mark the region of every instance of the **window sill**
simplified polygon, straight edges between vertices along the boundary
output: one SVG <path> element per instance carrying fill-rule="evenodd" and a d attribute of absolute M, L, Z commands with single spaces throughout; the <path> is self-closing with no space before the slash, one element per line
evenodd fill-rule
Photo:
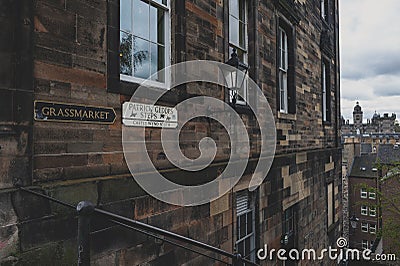
<path fill-rule="evenodd" d="M 291 120 L 296 121 L 297 119 L 297 118 L 296 114 L 284 113 L 280 111 L 279 111 L 277 116 L 278 116 L 279 119 Z"/>
<path fill-rule="evenodd" d="M 122 74 L 120 74 L 120 81 L 122 82 L 131 83 L 137 85 L 137 87 L 143 85 L 147 87 L 159 89 L 163 89 L 168 90 L 169 88 L 168 83 L 163 83 L 146 79 L 137 78 L 129 76 Z"/>

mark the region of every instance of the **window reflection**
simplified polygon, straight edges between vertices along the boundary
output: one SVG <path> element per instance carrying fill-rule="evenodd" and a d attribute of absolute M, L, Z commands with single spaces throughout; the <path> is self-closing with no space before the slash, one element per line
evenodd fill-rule
<path fill-rule="evenodd" d="M 133 0 L 133 34 L 144 39 L 149 39 L 150 26 L 149 23 L 149 5 L 146 3 L 140 0 Z"/>
<path fill-rule="evenodd" d="M 239 35 L 238 31 L 239 27 L 239 22 L 236 18 L 230 17 L 230 24 L 229 22 L 230 30 L 230 42 L 233 44 L 238 45 L 239 43 Z"/>
<path fill-rule="evenodd" d="M 120 70 L 121 74 L 130 75 L 132 75 L 132 58 L 131 54 L 132 46 L 132 35 L 124 33 L 125 32 L 120 32 Z"/>
<path fill-rule="evenodd" d="M 121 30 L 129 32 L 132 31 L 132 13 L 131 2 L 129 1 L 120 1 L 120 18 L 121 16 L 120 23 L 120 28 Z"/>
<path fill-rule="evenodd" d="M 133 54 L 134 76 L 136 77 L 145 79 L 149 77 L 150 73 L 150 59 L 149 42 L 140 38 L 134 36 Z"/>
<path fill-rule="evenodd" d="M 148 79 L 152 75 L 165 68 L 166 64 L 166 34 L 165 34 L 167 6 L 167 0 L 153 0 L 149 1 L 135 0 L 129 1 L 121 1 L 120 14 L 120 26 L 120 73 L 126 75 L 142 79 Z M 165 82 L 164 75 L 157 75 L 151 79 L 160 82 Z"/>

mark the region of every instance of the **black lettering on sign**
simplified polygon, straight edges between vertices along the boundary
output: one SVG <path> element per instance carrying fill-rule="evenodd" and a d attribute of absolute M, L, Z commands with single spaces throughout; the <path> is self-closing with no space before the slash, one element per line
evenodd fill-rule
<path fill-rule="evenodd" d="M 111 124 L 115 123 L 116 115 L 114 108 L 81 105 L 64 103 L 40 101 L 35 101 L 34 108 L 34 119 L 37 121 L 47 121 L 70 122 L 95 123 L 106 124 Z"/>

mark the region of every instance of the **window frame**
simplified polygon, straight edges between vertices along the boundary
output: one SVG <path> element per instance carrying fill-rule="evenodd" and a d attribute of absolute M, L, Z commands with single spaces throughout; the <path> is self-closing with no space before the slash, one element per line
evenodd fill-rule
<path fill-rule="evenodd" d="M 279 24 L 278 31 L 278 39 L 279 37 L 278 46 L 278 77 L 279 97 L 280 101 L 279 102 L 279 108 L 280 112 L 284 113 L 288 113 L 288 63 L 289 59 L 288 46 L 288 36 L 285 30 Z M 284 105 L 282 108 L 282 94 L 284 95 L 283 104 Z"/>
<path fill-rule="evenodd" d="M 361 188 L 360 191 L 360 198 L 365 199 L 369 198 L 368 197 L 368 193 L 366 189 L 367 188 Z"/>
<path fill-rule="evenodd" d="M 237 210 L 237 205 L 236 208 L 236 237 L 235 246 L 238 251 L 238 245 L 244 242 L 244 244 L 247 239 L 250 239 L 250 254 L 240 254 L 243 256 L 250 256 L 248 257 L 251 261 L 255 261 L 256 240 L 255 229 L 256 229 L 255 224 L 255 207 L 254 200 L 251 193 L 250 193 L 246 190 L 242 191 L 238 191 L 236 194 L 236 201 L 237 203 L 239 197 L 244 195 L 245 194 L 246 194 L 247 204 L 246 210 L 242 212 L 239 214 Z M 247 226 L 248 222 L 247 218 L 249 213 L 251 213 L 251 230 L 252 230 L 250 234 L 246 234 L 245 234 L 241 239 L 239 234 L 237 233 L 240 232 L 240 227 L 239 218 L 241 217 L 245 217 L 246 221 L 245 227 L 246 233 L 247 233 Z"/>
<path fill-rule="evenodd" d="M 171 5 L 170 0 L 166 0 L 166 5 L 161 4 L 154 0 L 147 0 L 145 1 L 141 0 L 146 4 L 156 6 L 164 11 L 164 40 L 165 44 L 164 45 L 165 49 L 164 60 L 164 69 L 168 68 L 171 64 L 171 54 L 172 44 L 171 37 L 172 39 L 171 32 Z M 146 81 L 146 85 L 157 88 L 169 89 L 170 85 L 170 81 L 171 79 L 169 71 L 164 71 L 164 82 L 161 82 L 137 77 L 119 73 L 120 81 L 123 82 L 133 83 L 137 84 L 141 84 Z M 121 23 L 121 14 L 119 17 L 120 25 Z M 124 32 L 120 27 L 119 32 Z M 132 5 L 133 0 L 129 0 Z M 131 33 L 133 35 L 133 28 Z M 122 1 L 127 1 L 125 0 L 119 0 Z M 120 43 L 120 39 L 118 42 Z"/>
<path fill-rule="evenodd" d="M 334 189 L 334 182 L 331 182 L 327 184 L 327 205 L 328 203 L 327 210 L 327 219 L 328 229 L 335 221 L 335 204 L 334 196 L 335 198 Z"/>
<path fill-rule="evenodd" d="M 368 192 L 368 198 L 374 200 L 376 199 L 376 192 Z M 371 196 L 372 195 L 374 196 Z"/>
<path fill-rule="evenodd" d="M 244 47 L 240 47 L 240 39 L 238 44 L 233 43 L 231 39 L 231 16 L 234 17 L 231 12 L 230 6 L 231 2 L 236 0 L 228 0 L 228 32 L 229 54 L 230 57 L 231 53 L 231 49 L 235 48 L 239 58 L 243 63 L 248 64 L 249 53 L 248 44 L 249 46 L 248 38 L 249 40 L 248 31 L 248 19 L 249 21 L 248 14 L 249 16 L 248 9 L 248 0 L 237 0 L 238 2 L 243 1 L 245 9 L 244 12 Z M 243 90 L 244 88 L 243 95 L 245 96 L 243 100 L 236 98 L 236 105 L 246 105 L 249 100 L 248 93 L 248 76 L 247 74 L 243 84 Z M 234 97 L 233 91 L 230 91 L 228 96 L 230 101 L 228 102 L 233 103 L 233 95 Z M 240 58 L 239 52 L 243 52 L 243 58 Z M 240 18 L 236 18 L 240 23 L 241 19 Z M 239 33 L 240 29 L 238 29 L 238 36 L 240 36 Z M 240 2 L 237 8 L 240 8 Z"/>
<path fill-rule="evenodd" d="M 362 245 L 362 249 L 364 249 L 364 250 L 369 248 L 369 241 L 367 240 L 362 240 L 361 247 Z"/>
<path fill-rule="evenodd" d="M 371 207 L 373 206 L 369 207 L 369 216 L 374 217 L 376 217 L 376 207 Z M 372 213 L 374 214 L 371 214 Z"/>
<path fill-rule="evenodd" d="M 322 116 L 322 120 L 324 124 L 330 124 L 331 122 L 331 85 L 330 68 L 330 64 L 328 60 L 324 59 L 323 58 L 321 65 L 321 94 Z"/>
<path fill-rule="evenodd" d="M 296 22 L 293 21 L 284 16 L 283 13 L 278 12 L 276 19 L 277 23 L 276 30 L 276 94 L 276 108 L 277 112 L 284 114 L 296 114 L 297 110 L 296 97 L 296 33 Z M 282 28 L 286 35 L 286 44 L 287 58 L 285 61 L 287 67 L 286 76 L 286 82 L 284 90 L 286 94 L 284 100 L 286 106 L 282 109 L 281 102 L 281 83 L 280 78 L 282 71 L 280 67 L 280 59 L 281 55 L 280 50 L 281 41 L 280 34 Z"/>
<path fill-rule="evenodd" d="M 377 227 L 376 224 L 369 224 L 369 230 L 370 234 L 376 234 Z"/>
<path fill-rule="evenodd" d="M 295 225 L 295 219 L 294 208 L 290 207 L 283 212 L 283 232 L 284 234 L 288 234 L 294 231 Z"/>
<path fill-rule="evenodd" d="M 361 208 L 361 215 L 366 216 L 368 216 L 368 206 L 364 205 L 362 205 Z"/>
<path fill-rule="evenodd" d="M 368 233 L 369 228 L 368 223 L 361 222 L 361 226 L 360 227 L 362 232 L 367 233 Z"/>

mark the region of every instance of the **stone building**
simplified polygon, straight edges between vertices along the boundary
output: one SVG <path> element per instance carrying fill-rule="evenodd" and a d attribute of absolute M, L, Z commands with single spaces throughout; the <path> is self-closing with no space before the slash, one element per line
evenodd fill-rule
<path fill-rule="evenodd" d="M 367 154 L 355 157 L 351 169 L 348 179 L 349 187 L 349 216 L 358 218 L 358 223 L 357 228 L 353 228 L 350 226 L 349 230 L 350 248 L 362 249 L 372 249 L 376 240 L 381 227 L 378 203 L 378 194 L 379 184 L 378 180 L 379 174 L 375 164 L 377 160 L 377 154 Z"/>
<path fill-rule="evenodd" d="M 358 101 L 354 107 L 353 116 L 353 124 L 350 123 L 349 120 L 345 120 L 342 116 L 341 124 L 342 122 L 341 131 L 342 129 L 342 134 L 347 135 L 373 134 L 390 134 L 395 133 L 396 114 L 392 113 L 391 117 L 387 112 L 382 116 L 375 112 L 371 119 L 367 119 L 367 123 L 363 123 L 363 112 L 361 107 Z"/>
<path fill-rule="evenodd" d="M 198 0 L 107 0 L 6 0 L 0 5 L 0 17 L 3 27 L 0 49 L 0 109 L 0 261 L 6 265 L 74 265 L 77 257 L 76 237 L 77 219 L 74 211 L 18 189 L 18 184 L 74 205 L 83 200 L 90 200 L 98 207 L 219 247 L 230 252 L 238 251 L 247 258 L 265 265 L 278 263 L 275 256 L 272 262 L 257 261 L 255 252 L 266 244 L 271 248 L 289 247 L 322 249 L 334 245 L 342 230 L 341 187 L 340 104 L 338 30 L 338 0 L 222 0 L 218 1 Z M 227 62 L 234 49 L 243 62 L 250 66 L 248 74 L 262 90 L 272 109 L 275 121 L 277 140 L 276 154 L 270 171 L 261 186 L 252 192 L 246 190 L 259 154 L 259 129 L 245 97 L 236 102 L 219 87 L 212 87 L 199 83 L 172 89 L 159 104 L 171 108 L 184 99 L 199 95 L 211 96 L 233 105 L 243 120 L 249 135 L 251 147 L 249 163 L 240 182 L 230 192 L 213 202 L 193 207 L 180 207 L 161 202 L 147 194 L 133 179 L 124 159 L 122 143 L 122 104 L 127 102 L 140 83 L 158 70 L 176 63 L 199 59 Z M 207 257 L 164 243 L 159 243 L 150 237 L 97 219 L 93 224 L 91 257 L 94 265 L 212 265 L 216 262 Z M 192 174 L 173 166 L 163 154 L 160 139 L 160 128 L 146 127 L 145 136 L 149 146 L 148 154 L 159 171 L 179 183 L 190 179 L 205 182 L 217 177 L 228 161 L 230 154 L 226 135 L 216 122 L 202 117 L 188 122 L 180 134 L 182 152 L 190 157 L 198 157 L 198 141 L 206 136 L 216 139 L 218 148 L 216 159 L 201 174 Z M 157 76 L 148 92 L 162 89 L 166 76 Z M 62 108 L 75 119 L 67 119 L 51 108 Z M 83 118 L 85 109 L 94 112 Z M 336 264 L 325 259 L 324 265 Z M 144 154 L 137 154 L 138 161 Z"/>
<path fill-rule="evenodd" d="M 350 221 L 356 222 L 356 228 L 349 226 L 348 230 L 350 247 L 358 249 L 370 249 L 375 253 L 383 254 L 392 252 L 398 254 L 398 250 L 396 247 L 397 236 L 391 232 L 397 232 L 399 227 L 398 219 L 399 215 L 397 208 L 391 208 L 398 203 L 399 199 L 398 186 L 399 182 L 398 175 L 398 165 L 400 161 L 400 150 L 398 144 L 374 144 L 374 149 L 372 149 L 371 143 L 365 143 L 358 137 L 350 137 L 344 139 L 343 148 L 343 171 L 347 172 L 343 182 L 348 184 L 347 197 L 344 195 L 343 203 L 345 212 L 344 215 Z"/>

